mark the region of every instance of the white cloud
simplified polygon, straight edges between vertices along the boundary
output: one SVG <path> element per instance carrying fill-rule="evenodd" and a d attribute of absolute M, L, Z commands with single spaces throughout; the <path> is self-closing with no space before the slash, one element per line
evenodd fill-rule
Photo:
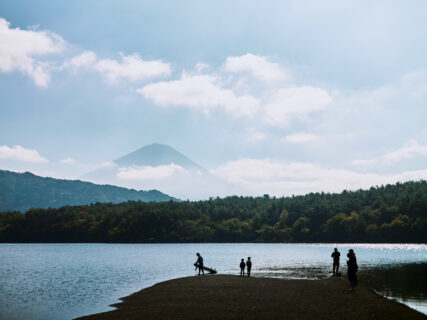
<path fill-rule="evenodd" d="M 105 76 L 108 81 L 115 82 L 121 79 L 125 79 L 133 82 L 163 76 L 169 76 L 171 73 L 171 68 L 169 63 L 165 63 L 160 60 L 148 61 L 142 60 L 138 54 L 135 54 L 127 56 L 122 55 L 122 62 L 120 63 L 115 60 L 109 59 L 104 59 L 97 62 L 94 68 Z"/>
<path fill-rule="evenodd" d="M 204 63 L 200 62 L 196 64 L 195 69 L 197 73 L 201 73 L 207 69 L 209 68 L 209 64 Z"/>
<path fill-rule="evenodd" d="M 410 140 L 401 148 L 378 157 L 374 157 L 370 159 L 360 160 L 355 160 L 352 162 L 354 165 L 365 166 L 375 164 L 389 164 L 398 162 L 402 160 L 407 159 L 413 158 L 417 156 L 423 156 L 427 155 L 427 146 L 420 145 L 416 140 Z"/>
<path fill-rule="evenodd" d="M 168 165 L 154 166 L 136 166 L 121 168 L 119 168 L 119 172 L 117 174 L 117 178 L 124 180 L 162 180 L 167 179 L 171 177 L 176 173 L 185 172 L 184 168 L 178 165 L 172 163 Z"/>
<path fill-rule="evenodd" d="M 268 61 L 265 57 L 248 53 L 241 56 L 231 57 L 227 57 L 225 64 L 225 70 L 229 72 L 249 72 L 254 76 L 265 82 L 277 82 L 287 80 L 291 78 L 290 74 L 285 70 L 281 68 L 278 64 Z"/>
<path fill-rule="evenodd" d="M 137 90 L 138 93 L 151 100 L 156 104 L 160 106 L 184 106 L 197 109 L 208 110 L 216 108 L 223 108 L 228 112 L 236 116 L 250 116 L 257 112 L 259 105 L 259 100 L 249 95 L 238 96 L 231 90 L 222 88 L 218 78 L 210 75 L 190 75 L 183 73 L 181 79 L 177 80 L 153 83 L 149 84 L 144 87 Z"/>
<path fill-rule="evenodd" d="M 318 141 L 320 138 L 319 136 L 312 134 L 311 134 L 304 132 L 297 132 L 299 133 L 294 133 L 286 136 L 283 140 L 287 142 L 298 144 L 299 143 L 306 143 Z"/>
<path fill-rule="evenodd" d="M 108 162 L 104 162 L 100 164 L 100 167 L 103 168 L 112 168 L 116 166 L 118 166 L 113 162 L 112 162 L 106 161 Z"/>
<path fill-rule="evenodd" d="M 320 165 L 306 162 L 289 162 L 272 159 L 244 159 L 232 161 L 210 172 L 241 188 L 248 190 L 250 194 L 257 195 L 268 193 L 277 196 L 297 194 L 305 194 L 311 192 L 339 192 L 345 189 L 350 190 L 355 190 L 361 188 L 368 188 L 372 186 L 390 183 L 402 182 L 412 180 L 427 179 L 427 170 L 413 171 L 407 171 L 399 174 L 387 175 L 381 175 L 373 173 L 359 173 L 352 171 L 343 169 L 327 168 Z"/>
<path fill-rule="evenodd" d="M 303 86 L 301 87 L 291 87 L 279 89 L 273 93 L 265 107 L 265 121 L 272 126 L 283 127 L 288 126 L 289 122 L 292 118 L 298 118 L 302 119 L 306 118 L 308 114 L 318 110 L 324 109 L 327 106 L 332 102 L 332 98 L 325 89 L 315 88 L 308 86 Z"/>
<path fill-rule="evenodd" d="M 91 66 L 96 62 L 97 58 L 95 53 L 91 51 L 85 51 L 82 53 L 74 57 L 70 60 L 65 62 L 60 69 L 62 69 L 70 67 L 78 68 L 79 67 L 86 67 Z"/>
<path fill-rule="evenodd" d="M 74 164 L 76 162 L 75 159 L 74 159 L 70 157 L 68 157 L 68 158 L 60 160 L 59 162 L 63 164 Z"/>
<path fill-rule="evenodd" d="M 0 146 L 0 159 L 14 160 L 22 162 L 39 163 L 45 163 L 49 161 L 40 155 L 38 151 L 31 149 L 26 149 L 21 146 L 17 145 L 11 148 L 5 145 Z"/>
<path fill-rule="evenodd" d="M 386 154 L 382 156 L 383 160 L 387 163 L 392 162 L 397 162 L 404 159 L 412 158 L 419 155 L 427 155 L 427 146 L 423 146 L 418 144 L 415 140 L 409 140 L 405 145 L 405 146 L 395 151 Z"/>
<path fill-rule="evenodd" d="M 39 60 L 40 57 L 60 52 L 65 48 L 65 41 L 58 35 L 48 31 L 26 30 L 22 30 L 18 28 L 10 28 L 10 23 L 0 17 L 0 72 L 11 72 L 16 70 L 27 74 L 32 77 L 36 85 L 46 87 L 50 79 L 48 67 L 50 63 Z"/>
<path fill-rule="evenodd" d="M 281 127 L 286 127 L 293 118 L 305 119 L 312 112 L 323 109 L 332 102 L 332 98 L 326 90 L 309 86 L 293 87 L 287 87 L 267 92 L 259 92 L 259 88 L 252 88 L 245 79 L 227 76 L 223 74 L 200 74 L 207 66 L 202 63 L 197 63 L 195 74 L 183 72 L 180 79 L 151 83 L 137 90 L 138 93 L 151 100 L 158 106 L 182 106 L 201 110 L 207 114 L 214 109 L 221 108 L 230 114 L 238 117 L 259 115 L 259 120 L 272 126 Z M 277 65 L 268 61 L 263 57 L 248 54 L 240 57 L 228 57 L 225 65 L 227 70 L 235 72 L 248 70 L 257 76 L 266 80 L 279 79 L 284 75 L 283 70 Z M 253 139 L 263 140 L 265 136 L 259 135 Z"/>

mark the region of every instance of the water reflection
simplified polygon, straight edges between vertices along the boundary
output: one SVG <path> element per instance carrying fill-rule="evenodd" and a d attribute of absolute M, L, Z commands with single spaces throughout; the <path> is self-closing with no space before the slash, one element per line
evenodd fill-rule
<path fill-rule="evenodd" d="M 290 267 L 282 268 L 276 267 L 268 268 L 270 267 L 265 268 L 261 268 L 257 269 L 257 272 L 253 274 L 260 277 L 268 277 L 290 279 L 304 279 L 309 280 L 324 279 L 330 277 L 330 270 L 324 266 L 315 266 L 311 267 Z"/>
<path fill-rule="evenodd" d="M 389 264 L 377 266 L 369 264 L 362 264 L 359 273 L 359 280 L 375 290 L 379 294 L 402 303 L 427 315 L 427 263 L 416 263 L 414 264 Z M 331 276 L 331 271 L 329 267 L 325 266 L 303 267 L 305 266 L 290 267 L 263 267 L 258 269 L 255 275 L 259 277 L 268 277 L 288 279 L 306 279 L 310 280 L 323 279 L 327 278 Z M 342 272 L 342 276 L 346 278 L 346 267 L 341 264 Z"/>
<path fill-rule="evenodd" d="M 402 303 L 427 315 L 427 263 L 373 265 L 369 263 L 364 263 L 359 270 L 359 281 L 374 289 L 377 293 L 391 299 Z M 331 277 L 331 269 L 328 265 L 310 267 L 300 266 L 295 267 L 291 266 L 285 267 L 260 267 L 254 275 L 260 277 L 268 277 L 288 279 L 305 279 L 310 280 L 323 279 Z M 341 265 L 342 276 L 345 278 L 347 269 L 342 260 Z"/>
<path fill-rule="evenodd" d="M 415 264 L 408 264 L 390 265 L 378 267 L 374 267 L 361 272 L 360 277 L 361 281 L 365 282 L 377 292 L 387 297 L 394 299 L 420 311 L 427 315 L 427 263 L 417 263 Z"/>

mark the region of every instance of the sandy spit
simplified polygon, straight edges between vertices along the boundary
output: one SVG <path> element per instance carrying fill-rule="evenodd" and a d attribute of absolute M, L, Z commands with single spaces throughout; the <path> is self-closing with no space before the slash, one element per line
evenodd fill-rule
<path fill-rule="evenodd" d="M 401 304 L 379 296 L 372 290 L 360 284 L 352 293 L 347 293 L 348 285 L 346 279 L 333 278 L 322 280 L 290 280 L 266 278 L 244 277 L 228 275 L 208 275 L 182 278 L 162 282 L 121 299 L 123 302 L 113 305 L 117 309 L 112 311 L 83 317 L 78 320 L 148 319 L 301 319 L 349 319 L 427 319 L 424 315 Z"/>

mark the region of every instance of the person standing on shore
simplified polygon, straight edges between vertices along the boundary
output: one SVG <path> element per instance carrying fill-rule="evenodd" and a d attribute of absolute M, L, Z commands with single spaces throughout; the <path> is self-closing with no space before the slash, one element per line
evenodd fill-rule
<path fill-rule="evenodd" d="M 243 258 L 242 257 L 240 264 L 240 275 L 243 276 L 244 276 L 244 274 L 245 266 L 246 266 Z"/>
<path fill-rule="evenodd" d="M 203 264 L 203 260 L 202 256 L 198 253 L 196 253 L 197 258 L 198 257 L 196 262 L 195 265 L 195 266 L 199 268 L 199 272 L 198 274 L 199 276 L 202 271 L 203 276 L 204 275 Z"/>
<path fill-rule="evenodd" d="M 334 250 L 331 256 L 333 259 L 333 275 L 337 275 L 339 271 L 340 263 L 340 253 L 337 248 L 334 248 Z"/>
<path fill-rule="evenodd" d="M 353 250 L 351 249 L 350 249 L 347 255 L 348 259 L 347 263 L 348 269 L 348 277 L 350 285 L 350 287 L 349 291 L 352 291 L 357 285 L 357 274 L 358 268 L 356 256 Z"/>
<path fill-rule="evenodd" d="M 251 257 L 248 257 L 246 263 L 247 272 L 247 276 L 250 276 L 252 265 Z"/>

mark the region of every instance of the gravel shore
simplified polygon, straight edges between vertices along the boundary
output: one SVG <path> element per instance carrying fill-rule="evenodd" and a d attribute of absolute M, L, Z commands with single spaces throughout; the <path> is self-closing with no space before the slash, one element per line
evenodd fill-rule
<path fill-rule="evenodd" d="M 322 280 L 289 280 L 266 278 L 243 277 L 228 275 L 207 275 L 176 279 L 160 283 L 121 299 L 123 302 L 114 305 L 117 309 L 112 311 L 83 317 L 79 320 L 147 319 L 289 319 L 401 319 L 427 319 L 426 316 L 403 305 L 380 296 L 362 284 L 352 292 L 348 293 L 348 282 L 344 279 L 333 278 Z"/>

